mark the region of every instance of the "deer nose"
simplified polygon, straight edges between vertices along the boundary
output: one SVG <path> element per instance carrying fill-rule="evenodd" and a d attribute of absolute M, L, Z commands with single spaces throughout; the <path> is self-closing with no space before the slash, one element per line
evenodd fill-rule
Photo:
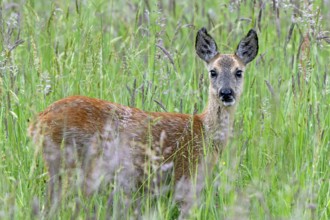
<path fill-rule="evenodd" d="M 220 92 L 220 97 L 227 98 L 231 98 L 233 95 L 233 90 L 229 88 L 223 88 L 225 89 L 221 89 Z"/>

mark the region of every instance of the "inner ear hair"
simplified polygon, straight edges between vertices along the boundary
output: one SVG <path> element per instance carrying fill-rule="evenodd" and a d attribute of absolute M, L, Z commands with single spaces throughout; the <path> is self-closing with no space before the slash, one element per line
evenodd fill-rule
<path fill-rule="evenodd" d="M 208 63 L 210 60 L 218 54 L 217 46 L 215 41 L 207 32 L 206 28 L 203 27 L 197 32 L 196 41 L 195 47 L 197 55 L 203 60 Z"/>
<path fill-rule="evenodd" d="M 250 62 L 255 58 L 258 53 L 258 38 L 257 34 L 255 30 L 251 29 L 246 36 L 242 39 L 237 47 L 236 53 L 235 54 L 242 60 L 244 64 L 246 64 Z"/>

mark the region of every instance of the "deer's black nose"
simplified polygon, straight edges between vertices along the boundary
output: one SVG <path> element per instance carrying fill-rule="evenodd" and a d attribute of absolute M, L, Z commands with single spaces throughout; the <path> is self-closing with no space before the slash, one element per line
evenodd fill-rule
<path fill-rule="evenodd" d="M 225 99 L 231 99 L 233 95 L 233 90 L 229 88 L 223 88 L 225 89 L 221 89 L 220 92 L 220 97 L 224 98 Z"/>

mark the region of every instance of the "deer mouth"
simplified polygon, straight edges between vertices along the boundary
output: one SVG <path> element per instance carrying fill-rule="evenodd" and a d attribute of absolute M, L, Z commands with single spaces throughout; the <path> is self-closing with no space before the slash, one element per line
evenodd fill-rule
<path fill-rule="evenodd" d="M 221 100 L 223 103 L 223 105 L 227 107 L 228 106 L 233 106 L 235 103 L 235 98 L 233 96 L 227 97 L 228 96 L 223 96 L 222 95 Z"/>

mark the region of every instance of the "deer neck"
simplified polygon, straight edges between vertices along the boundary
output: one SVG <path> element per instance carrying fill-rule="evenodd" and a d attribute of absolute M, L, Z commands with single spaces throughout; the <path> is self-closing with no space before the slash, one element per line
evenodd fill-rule
<path fill-rule="evenodd" d="M 201 113 L 201 118 L 203 122 L 205 135 L 218 151 L 221 151 L 225 146 L 231 133 L 232 129 L 233 122 L 235 110 L 235 106 L 225 107 L 221 102 L 218 97 L 210 93 L 208 103 L 206 108 L 202 114 Z"/>

